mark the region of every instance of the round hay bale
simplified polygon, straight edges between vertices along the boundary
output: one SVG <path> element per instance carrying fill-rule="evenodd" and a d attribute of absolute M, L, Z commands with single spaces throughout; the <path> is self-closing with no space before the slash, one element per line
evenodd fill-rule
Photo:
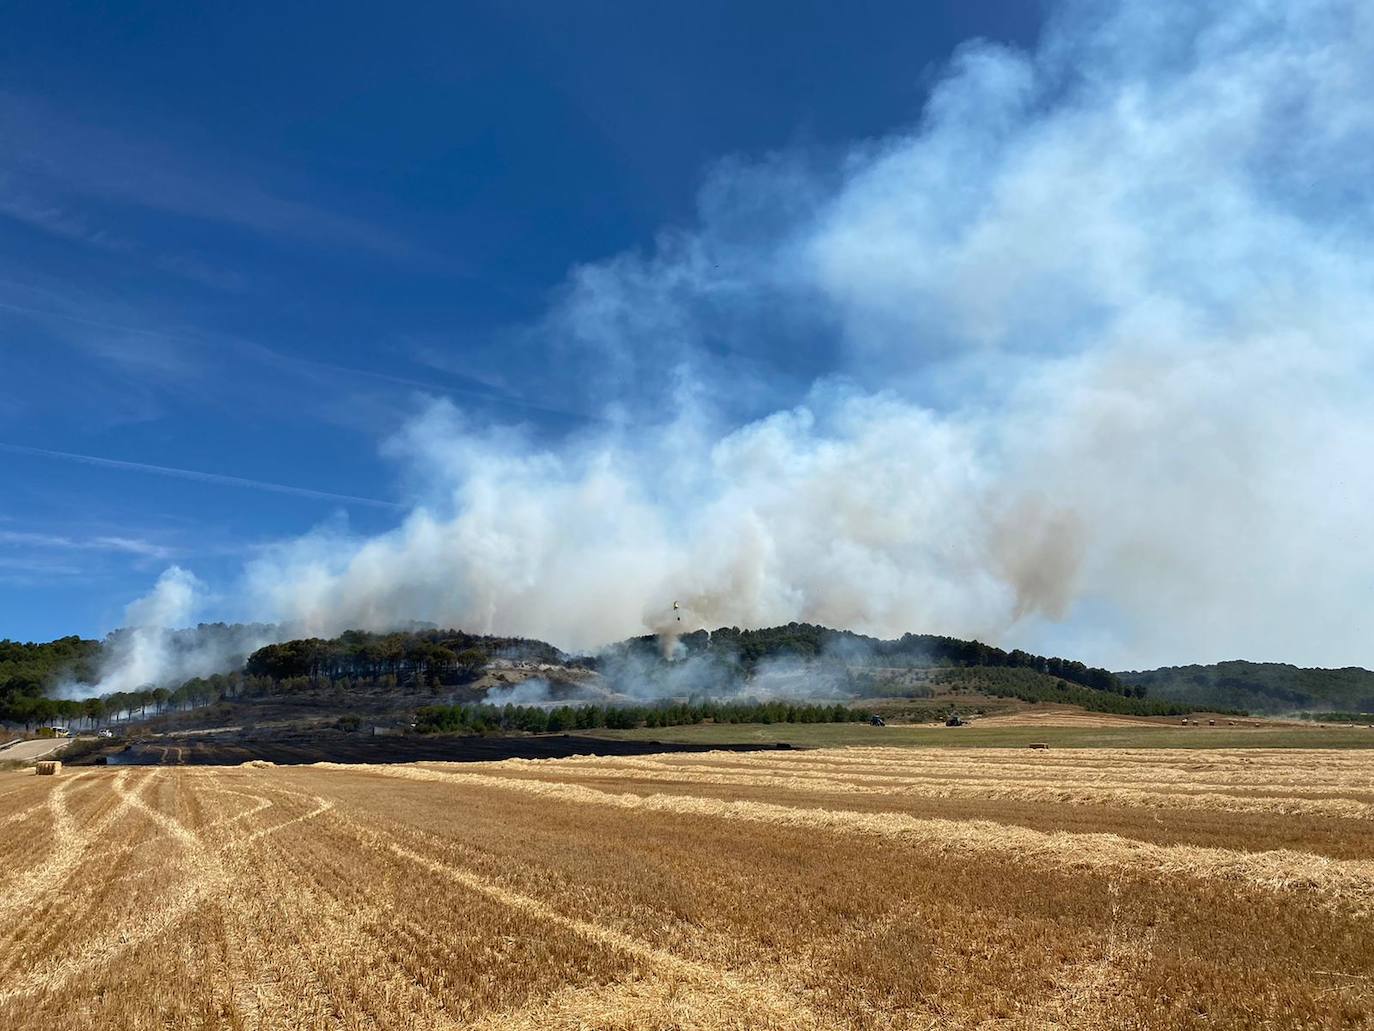
<path fill-rule="evenodd" d="M 61 771 L 62 763 L 57 760 L 41 760 L 36 765 L 36 775 L 45 776 L 57 775 Z"/>

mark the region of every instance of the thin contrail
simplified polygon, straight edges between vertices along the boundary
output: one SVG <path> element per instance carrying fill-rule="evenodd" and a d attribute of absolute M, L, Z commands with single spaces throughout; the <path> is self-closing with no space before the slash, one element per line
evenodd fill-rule
<path fill-rule="evenodd" d="M 316 499 L 350 503 L 390 509 L 403 509 L 404 505 L 378 499 L 361 497 L 214 473 L 51 450 L 0 442 L 0 451 L 52 458 L 109 468 L 156 474 L 227 486 L 247 488 Z"/>

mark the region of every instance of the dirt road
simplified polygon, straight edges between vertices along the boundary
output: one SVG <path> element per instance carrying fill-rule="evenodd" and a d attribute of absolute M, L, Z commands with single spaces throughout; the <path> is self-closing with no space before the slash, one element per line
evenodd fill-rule
<path fill-rule="evenodd" d="M 26 762 L 58 755 L 70 745 L 73 739 L 39 739 L 28 741 L 22 741 L 0 751 L 0 761 L 17 761 Z"/>

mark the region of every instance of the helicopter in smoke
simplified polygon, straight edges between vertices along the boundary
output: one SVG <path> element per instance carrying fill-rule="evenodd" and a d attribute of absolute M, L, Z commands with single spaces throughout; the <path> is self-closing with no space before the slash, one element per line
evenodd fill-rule
<path fill-rule="evenodd" d="M 672 607 L 678 622 L 681 622 L 681 619 L 679 602 L 675 600 Z"/>

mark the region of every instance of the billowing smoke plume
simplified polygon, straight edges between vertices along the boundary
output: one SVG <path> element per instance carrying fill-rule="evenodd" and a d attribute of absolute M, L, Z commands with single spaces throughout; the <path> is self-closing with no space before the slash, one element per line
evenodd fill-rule
<path fill-rule="evenodd" d="M 111 639 L 104 658 L 101 679 L 97 685 L 73 685 L 72 693 L 105 693 L 136 690 L 150 683 L 159 683 L 175 674 L 168 645 L 169 628 L 184 625 L 193 615 L 203 585 L 192 573 L 176 565 L 166 570 L 148 595 L 130 604 L 125 611 L 125 629 Z"/>
<path fill-rule="evenodd" d="M 577 650 L 648 630 L 809 620 L 889 637 L 907 630 L 974 636 L 1120 668 L 1245 655 L 1319 664 L 1368 663 L 1374 462 L 1374 8 L 1357 0 L 1295 3 L 1131 0 L 1060 8 L 1034 54 L 976 42 L 957 53 L 911 130 L 833 154 L 785 154 L 719 166 L 704 189 L 696 227 L 663 232 L 654 249 L 575 269 L 547 317 L 502 343 L 552 353 L 560 402 L 603 417 L 553 444 L 517 428 L 480 426 L 437 401 L 389 445 L 429 490 L 395 531 L 363 540 L 334 524 L 268 551 L 246 571 L 239 591 L 260 618 L 298 622 L 317 634 L 417 620 L 540 637 Z"/>
<path fill-rule="evenodd" d="M 140 690 L 148 687 L 177 686 L 189 679 L 225 671 L 241 664 L 248 653 L 278 638 L 285 631 L 270 625 L 213 625 L 184 629 L 170 629 L 184 626 L 204 604 L 205 585 L 190 572 L 175 565 L 163 573 L 150 593 L 126 607 L 123 627 L 107 637 L 95 683 L 65 683 L 58 692 L 65 697 L 82 697 Z"/>

